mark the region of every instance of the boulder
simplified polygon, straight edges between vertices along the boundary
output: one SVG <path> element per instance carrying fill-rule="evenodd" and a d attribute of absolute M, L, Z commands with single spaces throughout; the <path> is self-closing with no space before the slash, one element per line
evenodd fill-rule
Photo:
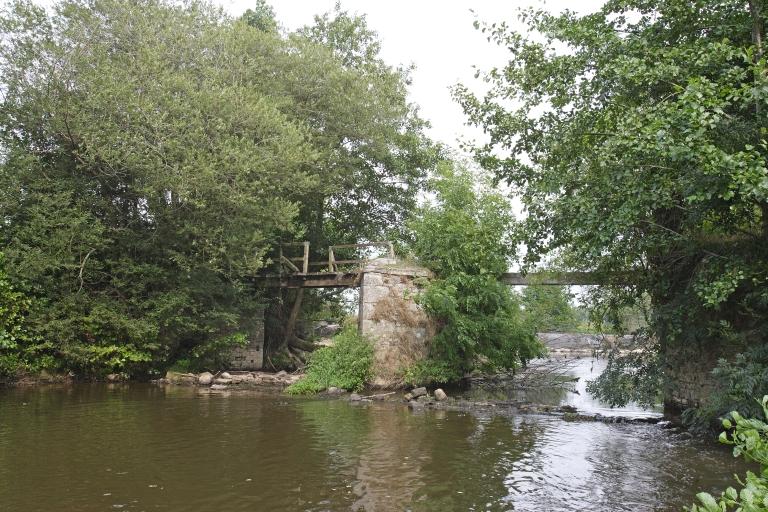
<path fill-rule="evenodd" d="M 213 380 L 214 384 L 223 385 L 227 385 L 231 383 L 232 381 L 231 379 L 225 378 L 218 378 Z"/>
<path fill-rule="evenodd" d="M 448 398 L 446 394 L 442 389 L 439 388 L 435 390 L 434 395 L 435 399 L 439 401 L 443 401 L 447 399 Z"/>
<path fill-rule="evenodd" d="M 330 394 L 336 394 L 340 393 L 340 391 L 338 387 L 329 387 L 327 391 L 329 395 Z"/>
<path fill-rule="evenodd" d="M 342 326 L 338 324 L 332 324 L 328 325 L 326 322 L 326 325 L 318 326 L 315 330 L 316 333 L 323 337 L 331 337 L 335 335 L 339 331 L 342 329 Z"/>
<path fill-rule="evenodd" d="M 287 372 L 283 370 L 275 374 L 275 378 L 284 378 L 288 376 Z"/>
<path fill-rule="evenodd" d="M 198 376 L 198 384 L 207 386 L 211 384 L 213 380 L 213 376 L 210 372 L 205 372 Z"/>
<path fill-rule="evenodd" d="M 110 374 L 107 376 L 107 380 L 110 382 L 115 382 L 119 380 L 120 380 L 120 375 L 116 374 Z"/>
<path fill-rule="evenodd" d="M 225 379 L 230 379 L 231 377 L 231 375 L 227 372 L 225 372 L 220 375 L 220 378 Z"/>
<path fill-rule="evenodd" d="M 412 390 L 411 393 L 412 397 L 416 398 L 427 395 L 427 391 L 425 387 L 420 387 Z"/>

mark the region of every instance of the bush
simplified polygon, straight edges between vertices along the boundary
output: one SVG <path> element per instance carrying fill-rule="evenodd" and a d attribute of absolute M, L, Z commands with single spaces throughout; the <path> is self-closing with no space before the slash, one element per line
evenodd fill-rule
<path fill-rule="evenodd" d="M 527 322 L 513 292 L 498 278 L 508 270 L 516 251 L 516 245 L 512 235 L 515 223 L 509 202 L 480 177 L 463 168 L 444 168 L 432 185 L 437 197 L 419 209 L 409 225 L 412 250 L 419 261 L 435 272 L 435 279 L 430 280 L 417 300 L 429 315 L 437 319 L 445 327 L 431 340 L 430 358 L 433 362 L 420 364 L 406 371 L 408 379 L 421 380 L 432 376 L 441 381 L 457 381 L 480 364 L 490 371 L 499 368 L 514 370 L 527 361 L 542 354 L 543 350 L 531 323 Z"/>
<path fill-rule="evenodd" d="M 743 455 L 747 462 L 754 460 L 760 464 L 760 471 L 759 475 L 747 471 L 745 482 L 737 478 L 738 482 L 743 488 L 738 492 L 733 487 L 729 487 L 721 496 L 719 501 L 709 494 L 704 492 L 697 494 L 698 499 L 703 505 L 693 505 L 689 510 L 693 512 L 725 512 L 733 507 L 736 511 L 753 512 L 768 511 L 768 439 L 768 425 L 757 419 L 747 419 L 743 417 L 736 411 L 732 411 L 730 415 L 733 420 L 725 419 L 721 422 L 725 428 L 732 431 L 729 439 L 727 432 L 721 432 L 719 440 L 724 443 L 734 445 L 734 456 Z M 768 417 L 768 394 L 759 403 L 764 417 Z"/>
<path fill-rule="evenodd" d="M 717 425 L 717 419 L 727 415 L 729 411 L 736 411 L 743 416 L 761 420 L 765 420 L 764 412 L 757 397 L 768 394 L 768 346 L 760 345 L 736 354 L 731 360 L 720 359 L 716 368 L 712 371 L 712 375 L 719 379 L 716 387 L 701 408 L 684 410 L 684 417 L 694 430 L 703 431 L 714 429 Z"/>
<path fill-rule="evenodd" d="M 14 377 L 25 371 L 38 371 L 52 364 L 51 357 L 40 354 L 43 349 L 47 348 L 47 344 L 38 342 L 34 337 L 29 334 L 24 325 L 25 318 L 32 304 L 31 300 L 11 285 L 6 276 L 4 256 L 0 252 L 0 377 Z"/>
<path fill-rule="evenodd" d="M 306 378 L 286 388 L 286 392 L 293 394 L 309 394 L 318 392 L 331 387 L 336 387 L 354 391 L 359 391 L 373 376 L 372 367 L 374 360 L 374 352 L 373 343 L 360 334 L 355 326 L 349 325 L 334 337 L 334 346 L 321 348 L 310 355 L 307 362 L 307 371 Z"/>

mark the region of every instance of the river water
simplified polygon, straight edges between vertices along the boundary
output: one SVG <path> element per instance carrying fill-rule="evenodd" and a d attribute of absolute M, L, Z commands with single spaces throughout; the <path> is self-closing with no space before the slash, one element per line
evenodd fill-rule
<path fill-rule="evenodd" d="M 135 384 L 77 384 L 60 386 L 0 389 L 0 511 L 346 511 L 504 511 L 681 511 L 703 489 L 717 494 L 733 483 L 733 475 L 757 468 L 733 457 L 728 447 L 683 435 L 657 425 L 639 424 L 570 423 L 551 416 L 436 410 L 412 410 L 402 404 L 378 402 L 360 406 L 343 399 L 299 398 L 268 392 L 211 392 L 200 388 Z M 595 408 L 577 387 L 556 399 Z M 625 415 L 656 414 L 630 410 Z"/>

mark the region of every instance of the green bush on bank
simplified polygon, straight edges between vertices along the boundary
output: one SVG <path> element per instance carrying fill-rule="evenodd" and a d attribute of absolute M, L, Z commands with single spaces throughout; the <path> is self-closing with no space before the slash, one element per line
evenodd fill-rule
<path fill-rule="evenodd" d="M 25 371 L 39 371 L 52 364 L 51 357 L 40 353 L 47 346 L 43 343 L 39 343 L 27 330 L 24 325 L 25 317 L 31 307 L 32 301 L 13 286 L 7 278 L 5 270 L 5 261 L 3 253 L 0 253 L 0 377 L 14 377 Z"/>
<path fill-rule="evenodd" d="M 517 297 L 499 277 L 509 270 L 512 261 L 516 256 L 516 241 L 512 235 L 516 224 L 509 202 L 483 176 L 445 162 L 431 185 L 436 197 L 418 209 L 408 225 L 413 253 L 421 263 L 434 271 L 435 275 L 416 299 L 430 316 L 443 326 L 430 343 L 430 359 L 405 370 L 405 381 L 412 383 L 433 381 L 442 382 L 458 381 L 479 366 L 491 371 L 498 368 L 515 369 L 543 353 L 543 346 L 538 342 L 533 324 L 525 318 Z"/>
<path fill-rule="evenodd" d="M 743 455 L 747 462 L 754 460 L 760 464 L 760 471 L 758 475 L 748 471 L 743 481 L 737 477 L 737 481 L 743 488 L 739 491 L 732 487 L 728 487 L 718 501 L 708 493 L 698 493 L 697 497 L 701 505 L 693 504 L 690 509 L 686 508 L 692 512 L 726 512 L 733 509 L 737 512 L 761 512 L 768 511 L 768 424 L 758 419 L 748 419 L 743 417 L 736 411 L 732 411 L 730 415 L 733 421 L 723 418 L 722 425 L 731 432 L 730 439 L 727 432 L 722 432 L 719 437 L 720 442 L 734 445 L 734 456 Z M 764 417 L 768 417 L 768 394 L 759 402 Z"/>
<path fill-rule="evenodd" d="M 293 394 L 309 394 L 316 393 L 330 387 L 335 387 L 358 392 L 373 376 L 372 366 L 374 361 L 374 352 L 373 343 L 358 332 L 356 326 L 350 324 L 334 337 L 334 346 L 320 348 L 309 356 L 307 363 L 307 369 L 306 378 L 286 388 L 286 392 Z"/>

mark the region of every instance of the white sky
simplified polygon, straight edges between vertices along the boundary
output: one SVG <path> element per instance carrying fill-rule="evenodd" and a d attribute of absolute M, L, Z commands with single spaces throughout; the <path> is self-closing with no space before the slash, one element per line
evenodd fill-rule
<path fill-rule="evenodd" d="M 503 66 L 510 58 L 505 49 L 488 42 L 485 35 L 473 27 L 474 18 L 491 23 L 506 21 L 508 25 L 522 29 L 517 19 L 518 8 L 532 5 L 545 8 L 553 13 L 567 9 L 583 14 L 599 10 L 604 0 L 582 0 L 578 2 L 563 0 L 551 0 L 545 3 L 535 0 L 506 1 L 502 0 L 377 0 L 342 0 L 342 9 L 367 15 L 368 26 L 377 31 L 382 41 L 382 57 L 391 65 L 415 63 L 416 67 L 409 99 L 421 107 L 421 116 L 432 122 L 431 137 L 457 148 L 456 138 L 483 140 L 481 131 L 464 126 L 464 117 L 459 105 L 451 100 L 449 88 L 459 81 L 480 95 L 484 90 L 482 81 L 474 79 L 475 70 L 472 66 L 485 70 Z M 335 0 L 266 0 L 274 8 L 278 21 L 291 31 L 313 22 L 314 15 L 333 10 Z M 239 15 L 256 4 L 254 0 L 218 0 L 232 15 Z"/>

